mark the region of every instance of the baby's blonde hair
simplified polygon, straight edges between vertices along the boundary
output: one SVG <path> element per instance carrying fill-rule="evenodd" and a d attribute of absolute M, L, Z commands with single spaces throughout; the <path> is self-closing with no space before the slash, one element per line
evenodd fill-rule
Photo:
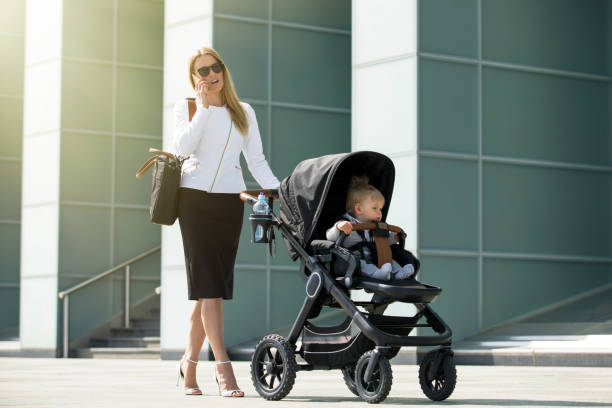
<path fill-rule="evenodd" d="M 346 212 L 353 213 L 356 203 L 362 203 L 365 199 L 370 198 L 374 201 L 381 201 L 384 203 L 385 199 L 382 193 L 375 187 L 369 184 L 367 176 L 353 176 L 348 191 L 346 203 Z"/>

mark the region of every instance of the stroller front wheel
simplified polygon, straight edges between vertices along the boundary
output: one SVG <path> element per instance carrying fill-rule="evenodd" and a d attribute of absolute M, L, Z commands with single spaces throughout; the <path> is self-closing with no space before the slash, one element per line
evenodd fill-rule
<path fill-rule="evenodd" d="M 265 336 L 257 345 L 253 354 L 251 365 L 251 375 L 253 384 L 257 392 L 264 398 L 268 400 L 279 400 L 285 397 L 291 390 L 294 384 L 297 370 L 297 365 L 292 345 L 280 335 L 273 334 Z"/>
<path fill-rule="evenodd" d="M 369 361 L 372 357 L 373 351 L 368 351 L 361 356 L 357 362 L 355 368 L 355 382 L 359 398 L 368 403 L 378 403 L 384 400 L 388 395 L 390 391 L 392 383 L 392 373 L 391 366 L 388 360 L 385 356 L 380 356 L 369 381 L 364 380 Z"/>
<path fill-rule="evenodd" d="M 425 395 L 430 399 L 434 401 L 440 401 L 444 400 L 450 396 L 454 390 L 456 384 L 457 376 L 456 368 L 452 353 L 448 353 L 441 350 L 432 350 L 426 354 L 420 364 L 419 371 L 419 380 L 421 388 Z"/>

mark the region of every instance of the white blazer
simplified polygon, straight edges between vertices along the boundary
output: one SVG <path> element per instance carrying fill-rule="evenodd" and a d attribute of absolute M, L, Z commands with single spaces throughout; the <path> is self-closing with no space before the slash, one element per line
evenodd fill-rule
<path fill-rule="evenodd" d="M 249 104 L 241 102 L 248 119 L 249 129 L 247 135 L 242 135 L 231 121 L 229 111 L 224 107 L 210 106 L 206 109 L 198 101 L 196 111 L 190 123 L 187 99 L 176 102 L 174 109 L 174 147 L 177 155 L 191 158 L 184 165 L 185 170 L 182 175 L 181 186 L 216 193 L 238 193 L 246 189 L 239 158 L 241 150 L 248 165 L 249 170 L 261 187 L 267 189 L 278 188 L 279 182 L 272 172 L 264 156 L 261 139 L 254 110 Z M 199 162 L 198 167 L 187 168 L 193 162 Z"/>

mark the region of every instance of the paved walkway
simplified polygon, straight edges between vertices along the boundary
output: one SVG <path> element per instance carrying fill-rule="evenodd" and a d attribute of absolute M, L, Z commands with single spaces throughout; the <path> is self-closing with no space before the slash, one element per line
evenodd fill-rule
<path fill-rule="evenodd" d="M 234 399 L 215 396 L 216 388 L 212 375 L 214 365 L 210 362 L 202 362 L 198 370 L 200 383 L 207 395 L 203 397 L 189 397 L 181 395 L 175 388 L 175 363 L 167 361 L 128 360 L 66 359 L 0 358 L 0 407 L 77 407 L 81 408 L 98 407 L 250 407 L 366 407 L 366 403 L 358 400 L 345 387 L 339 371 L 315 371 L 298 373 L 295 386 L 290 394 L 280 402 L 270 402 L 260 398 L 251 385 L 248 362 L 235 363 L 238 379 L 246 394 L 245 399 Z M 422 394 L 418 384 L 417 367 L 413 365 L 393 365 L 393 386 L 384 406 L 423 406 L 432 407 L 454 405 L 469 407 L 529 406 L 538 407 L 612 407 L 612 367 L 521 367 L 499 366 L 458 366 L 458 386 L 447 402 L 433 403 Z"/>

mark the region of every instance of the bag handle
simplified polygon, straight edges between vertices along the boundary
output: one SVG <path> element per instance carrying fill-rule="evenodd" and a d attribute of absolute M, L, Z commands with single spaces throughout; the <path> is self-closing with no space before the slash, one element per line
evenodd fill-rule
<path fill-rule="evenodd" d="M 149 158 L 139 169 L 136 174 L 136 178 L 140 178 L 143 174 L 147 172 L 148 170 L 153 164 L 157 157 L 156 156 L 152 156 L 154 157 Z"/>

